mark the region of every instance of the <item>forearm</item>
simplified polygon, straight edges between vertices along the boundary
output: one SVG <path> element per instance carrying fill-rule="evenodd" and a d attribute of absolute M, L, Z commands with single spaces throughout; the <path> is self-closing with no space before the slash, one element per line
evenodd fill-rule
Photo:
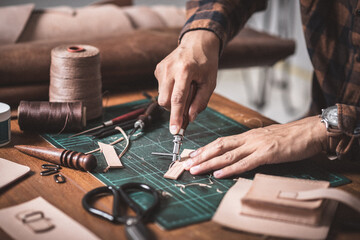
<path fill-rule="evenodd" d="M 262 128 L 253 129 L 242 134 L 220 138 L 190 154 L 191 158 L 184 163 L 186 169 L 189 169 L 192 174 L 201 174 L 215 169 L 214 176 L 218 178 L 228 177 L 235 174 L 239 174 L 253 169 L 261 165 L 268 164 L 273 164 L 301 160 L 315 155 L 325 150 L 327 142 L 326 136 L 327 132 L 325 127 L 320 121 L 319 116 L 313 116 L 289 123 L 285 124 L 276 124 Z"/>
<path fill-rule="evenodd" d="M 270 135 L 274 134 L 274 138 L 279 139 L 284 139 L 282 149 L 281 151 L 285 153 L 289 158 L 280 160 L 280 162 L 301 160 L 315 155 L 326 150 L 327 142 L 327 131 L 325 126 L 320 120 L 320 116 L 312 116 L 305 118 L 299 120 L 284 124 L 276 124 L 266 127 L 272 132 Z M 277 162 L 275 158 L 272 163 Z M 290 150 L 291 148 L 291 152 L 287 152 Z"/>

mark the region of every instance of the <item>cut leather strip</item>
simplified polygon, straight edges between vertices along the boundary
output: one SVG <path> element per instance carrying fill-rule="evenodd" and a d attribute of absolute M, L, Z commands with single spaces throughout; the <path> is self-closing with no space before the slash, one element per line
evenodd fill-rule
<path fill-rule="evenodd" d="M 334 189 L 330 188 L 332 189 L 319 189 L 306 191 L 296 192 L 280 192 L 279 197 L 280 198 L 292 199 L 297 200 L 304 200 L 309 201 L 307 200 L 325 199 L 329 199 L 337 201 L 342 203 L 352 208 L 358 212 L 360 213 L 360 199 L 359 199 L 348 193 L 344 191 L 338 189 Z"/>
<path fill-rule="evenodd" d="M 118 158 L 121 159 L 121 158 L 127 151 L 129 147 L 130 141 L 127 135 L 123 129 L 119 126 L 118 126 L 116 127 L 115 128 L 115 129 L 120 131 L 122 133 L 123 137 L 126 141 L 126 145 L 122 152 L 119 154 Z"/>
<path fill-rule="evenodd" d="M 182 162 L 180 161 L 175 161 L 170 168 L 164 175 L 164 179 L 165 178 L 176 180 L 183 172 L 185 170 Z"/>
<path fill-rule="evenodd" d="M 108 166 L 104 169 L 104 172 L 106 172 L 111 168 L 123 168 L 123 166 L 113 146 L 104 143 L 98 142 L 100 148 L 104 156 Z"/>
<path fill-rule="evenodd" d="M 164 178 L 172 179 L 175 180 L 183 173 L 185 169 L 183 165 L 183 161 L 187 160 L 189 158 L 189 154 L 195 150 L 189 149 L 184 149 L 182 153 L 181 154 L 181 160 L 179 161 L 175 161 L 169 169 L 164 175 Z"/>

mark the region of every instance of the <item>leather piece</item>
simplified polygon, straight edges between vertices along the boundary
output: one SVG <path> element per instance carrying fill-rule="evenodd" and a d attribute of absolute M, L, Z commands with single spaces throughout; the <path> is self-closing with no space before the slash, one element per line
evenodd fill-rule
<path fill-rule="evenodd" d="M 31 85 L 4 86 L 0 86 L 0 102 L 5 102 L 11 106 L 16 107 L 18 106 L 21 100 L 30 101 L 45 101 L 49 99 L 49 84 L 43 83 L 35 83 Z M 111 82 L 106 82 L 103 86 L 103 91 L 105 100 L 107 94 L 117 92 L 124 92 L 131 91 L 135 89 L 140 90 L 152 89 L 156 88 L 156 81 L 153 75 L 153 73 L 149 74 L 140 74 L 132 76 L 132 81 L 126 82 L 127 83 L 122 85 L 120 81 L 119 84 L 114 84 Z M 143 80 L 146 79 L 146 81 Z"/>
<path fill-rule="evenodd" d="M 100 142 L 98 142 L 99 147 L 105 158 L 106 162 L 108 166 L 104 169 L 104 172 L 107 172 L 109 169 L 114 168 L 122 168 L 124 167 L 116 152 L 114 147 L 111 145 Z"/>
<path fill-rule="evenodd" d="M 104 86 L 108 82 L 125 82 L 142 75 L 147 76 L 152 76 L 157 63 L 159 62 L 173 50 L 176 48 L 178 35 L 180 29 L 166 28 L 155 30 L 138 30 L 127 34 L 106 39 L 90 40 L 83 41 L 83 44 L 88 44 L 99 48 L 101 56 L 102 75 Z M 43 42 L 22 43 L 14 45 L 0 46 L 0 70 L 1 86 L 24 84 L 30 84 L 49 81 L 50 53 L 52 48 L 61 44 L 68 44 L 77 42 L 65 41 L 47 41 Z M 266 65 L 270 65 L 291 54 L 294 49 L 293 41 L 270 37 L 266 34 L 257 32 L 255 35 L 254 30 L 246 28 L 241 31 L 239 36 L 228 44 L 220 61 L 220 68 L 242 67 Z M 276 43 L 274 46 L 269 45 L 261 46 L 268 41 Z M 272 49 L 271 54 L 266 53 L 265 48 Z M 254 41 L 259 37 L 259 41 Z"/>
<path fill-rule="evenodd" d="M 41 197 L 39 197 L 27 202 L 14 206 L 6 208 L 0 210 L 0 227 L 14 239 L 43 240 L 54 239 L 52 240 L 74 239 L 74 235 L 78 239 L 98 240 L 99 238 L 80 224 L 52 205 Z M 37 212 L 39 211 L 43 213 L 43 218 L 38 220 L 47 220 L 49 224 L 55 225 L 47 231 L 39 233 L 35 232 L 33 228 L 38 229 L 42 226 L 33 222 L 31 226 L 28 226 L 16 217 L 29 210 L 32 212 Z"/>
<path fill-rule="evenodd" d="M 0 7 L 0 45 L 9 44 L 15 43 L 18 39 L 22 32 L 36 4 L 26 4 L 24 5 L 12 6 Z"/>
<path fill-rule="evenodd" d="M 243 207 L 242 210 L 242 214 L 273 219 L 278 220 L 303 224 L 312 225 L 318 225 L 321 220 L 322 214 L 326 204 L 323 200 L 303 201 L 298 201 L 287 198 L 279 198 L 279 194 L 282 192 L 293 192 L 304 191 L 322 188 L 328 188 L 330 184 L 324 181 L 316 181 L 300 179 L 280 177 L 261 174 L 256 174 L 254 181 L 250 189 L 242 200 Z"/>
<path fill-rule="evenodd" d="M 20 178 L 26 174 L 30 171 L 30 167 L 19 164 L 13 162 L 2 158 L 0 158 L 0 189 L 10 184 Z"/>
<path fill-rule="evenodd" d="M 279 198 L 284 198 L 305 201 L 317 199 L 329 199 L 334 200 L 338 202 L 340 202 L 352 208 L 356 211 L 360 213 L 360 199 L 357 198 L 349 193 L 339 189 L 331 188 L 329 189 L 318 189 L 305 191 L 293 192 L 282 192 L 279 194 Z"/>
<path fill-rule="evenodd" d="M 164 178 L 172 179 L 174 180 L 178 179 L 179 176 L 183 173 L 185 169 L 182 162 L 178 161 L 174 161 L 171 166 L 168 170 L 164 175 Z"/>
<path fill-rule="evenodd" d="M 0 44 L 7 44 L 34 41 L 55 40 L 60 41 L 94 39 L 105 38 L 128 33 L 138 29 L 158 28 L 170 26 L 179 28 L 183 26 L 186 20 L 185 15 L 185 9 L 171 6 L 148 7 L 142 6 L 128 6 L 132 1 L 104 1 L 80 8 L 74 8 L 67 6 L 54 7 L 34 10 L 34 5 L 27 5 L 4 7 L 0 7 Z"/>
<path fill-rule="evenodd" d="M 29 20 L 27 25 L 21 37 L 21 41 L 37 40 L 33 42 L 5 45 L 0 45 L 0 87 L 0 100 L 16 106 L 20 100 L 43 100 L 47 97 L 46 86 L 49 82 L 50 54 L 51 49 L 59 45 L 81 43 L 95 46 L 100 49 L 102 70 L 103 90 L 117 91 L 125 88 L 131 90 L 128 85 L 138 88 L 138 84 L 156 86 L 156 80 L 153 73 L 157 64 L 172 51 L 176 49 L 180 28 L 172 28 L 182 26 L 185 20 L 185 9 L 168 6 L 155 6 L 151 8 L 129 7 L 127 11 L 131 13 L 115 33 L 114 22 L 106 18 L 112 16 L 107 10 L 112 12 L 121 11 L 118 18 L 123 18 L 126 14 L 122 8 L 116 7 L 129 4 L 128 0 L 112 0 L 96 3 L 92 6 L 76 9 L 65 7 L 54 8 L 33 12 L 35 21 Z M 225 68 L 259 66 L 265 65 L 269 66 L 293 53 L 295 48 L 294 41 L 279 38 L 245 28 L 227 46 L 221 58 L 219 68 Z M 88 19 L 81 18 L 80 24 L 74 24 L 82 14 L 77 16 L 79 12 L 86 14 L 93 12 L 95 8 L 100 10 L 98 14 L 106 14 L 97 18 L 94 27 L 87 23 Z M 64 32 L 60 38 L 58 31 L 52 31 L 59 22 L 71 24 L 69 32 Z M 130 15 L 136 22 L 137 28 L 142 28 L 141 23 L 147 27 L 154 27 L 159 23 L 158 30 L 134 30 L 130 20 Z M 102 29 L 105 25 L 109 25 L 110 30 Z M 84 35 L 85 27 L 91 27 Z M 95 19 L 93 16 L 90 22 L 94 23 Z M 77 27 L 81 28 L 79 32 L 75 32 Z M 0 27 L 0 36 L 4 35 Z M 95 35 L 91 39 L 90 32 Z M 148 17 L 141 19 L 144 14 Z M 151 17 L 157 15 L 156 20 Z M 171 28 L 162 28 L 169 25 Z M 99 29 L 95 31 L 91 28 Z M 56 36 L 56 40 L 51 40 Z"/>
<path fill-rule="evenodd" d="M 185 8 L 181 8 L 173 6 L 165 5 L 156 5 L 152 7 L 152 11 L 156 12 L 159 18 L 163 19 L 162 20 L 166 25 L 166 26 L 171 28 L 178 27 L 180 22 L 181 23 L 185 23 L 184 18 L 186 14 Z"/>
<path fill-rule="evenodd" d="M 131 0 L 101 0 L 97 1 L 89 5 L 95 5 L 112 4 L 120 7 L 124 6 L 127 6 L 132 5 L 133 1 Z"/>
<path fill-rule="evenodd" d="M 295 40 L 285 39 L 249 28 L 244 28 L 231 40 L 224 50 L 219 63 L 219 68 L 253 67 L 251 66 L 270 66 L 283 59 L 291 55 L 295 52 Z"/>
<path fill-rule="evenodd" d="M 156 80 L 153 73 L 157 64 L 172 51 L 176 49 L 180 28 L 160 28 L 156 30 L 134 30 L 134 26 L 129 26 L 135 23 L 137 28 L 173 26 L 182 26 L 185 20 L 185 10 L 180 8 L 165 6 L 155 6 L 151 9 L 142 7 L 132 7 L 120 8 L 112 4 L 96 5 L 77 9 L 66 7 L 59 7 L 33 12 L 34 19 L 29 21 L 21 37 L 21 41 L 37 40 L 33 42 L 5 45 L 0 46 L 0 77 L 0 91 L 5 93 L 0 95 L 1 100 L 12 105 L 17 105 L 20 100 L 45 100 L 47 96 L 45 84 L 49 84 L 50 53 L 51 49 L 59 45 L 80 43 L 92 45 L 98 47 L 101 52 L 102 77 L 104 90 L 117 88 L 121 90 L 126 87 L 120 83 L 126 83 L 130 85 L 135 82 L 156 85 Z M 251 66 L 270 65 L 294 52 L 294 41 L 285 40 L 249 29 L 243 29 L 240 33 L 226 48 L 220 62 L 220 68 L 245 67 Z M 101 14 L 111 15 L 105 10 L 122 12 L 117 17 L 126 19 L 115 33 L 112 27 L 114 23 Z M 91 13 L 97 8 L 101 17 L 92 19 L 89 25 L 82 14 Z M 67 23 L 72 25 L 67 31 L 64 27 Z M 104 29 L 93 30 L 105 25 L 110 24 Z M 111 29 L 109 37 L 105 38 L 107 34 L 107 28 Z M 55 24 L 64 24 L 60 30 Z M 76 32 L 76 27 L 80 27 L 81 31 Z M 95 35 L 91 39 L 90 32 Z M 42 85 L 39 89 L 34 85 Z M 3 90 L 5 85 L 8 91 Z M 100 35 L 103 39 L 97 39 Z M 60 31 L 53 31 L 54 28 Z M 87 31 L 85 35 L 82 31 Z M 62 30 L 62 36 L 59 35 Z"/>
<path fill-rule="evenodd" d="M 268 219 L 272 219 L 274 220 L 288 222 L 296 224 L 308 225 L 309 226 L 318 226 L 322 218 L 323 212 L 326 207 L 328 203 L 325 201 L 319 208 L 311 210 L 304 211 L 303 209 L 293 208 L 285 208 L 269 206 L 250 204 L 243 203 L 241 214 L 251 216 Z"/>
<path fill-rule="evenodd" d="M 165 22 L 156 12 L 152 11 L 150 7 L 144 6 L 139 6 L 137 7 L 126 7 L 122 8 L 124 13 L 126 14 L 129 20 L 132 24 L 132 27 L 136 29 L 143 29 L 156 28 L 162 26 L 162 27 L 166 26 Z"/>
<path fill-rule="evenodd" d="M 337 204 L 336 202 L 330 201 L 326 207 L 324 213 L 321 223 L 317 226 L 303 225 L 269 219 L 243 215 L 241 213 L 243 205 L 241 200 L 246 195 L 252 184 L 251 180 L 239 178 L 234 186 L 226 193 L 212 219 L 213 221 L 222 225 L 236 230 L 249 232 L 258 234 L 297 239 L 325 239 L 327 236 L 331 222 L 336 210 Z"/>
<path fill-rule="evenodd" d="M 152 76 L 157 63 L 160 61 L 177 46 L 177 40 L 179 29 L 160 29 L 158 30 L 137 30 L 128 34 L 117 36 L 110 38 L 94 40 L 86 40 L 81 43 L 94 46 L 100 49 L 102 79 L 104 84 L 114 82 L 118 83 L 132 81 L 134 77 L 151 74 Z M 53 41 L 39 42 L 24 43 L 4 46 L 0 46 L 0 72 L 1 86 L 12 85 L 27 85 L 35 83 L 49 83 L 50 53 L 53 48 L 59 45 L 77 43 L 70 41 L 65 42 Z"/>
<path fill-rule="evenodd" d="M 11 106 L 15 106 L 19 104 L 21 100 L 29 101 L 33 101 L 36 100 L 41 101 L 48 100 L 49 95 L 48 94 L 49 88 L 49 84 L 44 83 L 40 84 L 35 83 L 31 85 L 7 86 L 1 86 L 0 89 L 0 102 L 5 102 Z"/>
<path fill-rule="evenodd" d="M 294 192 L 312 190 L 322 188 L 328 188 L 330 185 L 330 183 L 325 181 L 317 181 L 302 179 L 290 178 L 261 174 L 256 174 L 254 181 L 250 189 L 246 195 L 243 199 L 243 204 L 247 204 L 250 203 L 267 205 L 274 206 L 292 207 L 307 210 L 313 210 L 319 207 L 323 202 L 319 200 L 303 202 L 295 201 L 284 198 L 278 198 L 280 192 Z"/>
<path fill-rule="evenodd" d="M 104 4 L 106 5 L 90 6 L 74 9 L 69 7 L 65 10 L 64 7 L 56 7 L 33 12 L 23 31 L 18 40 L 18 42 L 24 42 L 44 40 L 63 40 L 74 39 L 78 40 L 99 38 L 99 36 L 103 38 L 112 36 L 116 33 L 125 33 L 133 31 L 133 28 L 128 18 L 121 8 L 118 7 L 111 4 Z M 70 8 L 72 11 L 67 10 Z"/>
<path fill-rule="evenodd" d="M 164 174 L 164 178 L 166 178 L 176 180 L 185 170 L 185 168 L 183 164 L 183 161 L 186 161 L 189 157 L 190 153 L 194 151 L 195 150 L 189 149 L 184 149 L 182 153 L 181 152 L 181 157 L 180 161 L 174 161 L 168 171 Z"/>

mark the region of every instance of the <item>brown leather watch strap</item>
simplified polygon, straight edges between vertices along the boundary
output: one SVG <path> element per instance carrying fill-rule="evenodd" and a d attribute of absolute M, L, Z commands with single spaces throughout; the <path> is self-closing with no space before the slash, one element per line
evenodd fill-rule
<path fill-rule="evenodd" d="M 327 147 L 326 152 L 327 156 L 330 160 L 334 160 L 337 159 L 337 151 L 336 151 L 340 141 L 341 141 L 343 133 L 338 129 L 331 129 L 331 131 L 327 131 Z"/>

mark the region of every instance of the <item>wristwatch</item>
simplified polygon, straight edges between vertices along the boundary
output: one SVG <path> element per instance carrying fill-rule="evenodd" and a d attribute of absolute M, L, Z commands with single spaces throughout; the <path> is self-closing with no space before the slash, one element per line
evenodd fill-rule
<path fill-rule="evenodd" d="M 329 131 L 332 129 L 338 129 L 338 113 L 337 106 L 335 105 L 322 110 L 321 119 L 321 123 L 322 121 L 325 125 L 328 132 Z"/>
<path fill-rule="evenodd" d="M 342 137 L 340 136 L 344 134 L 339 128 L 339 124 L 338 111 L 337 105 L 322 109 L 322 113 L 320 117 L 321 118 L 321 122 L 324 123 L 327 130 L 327 148 L 326 152 L 329 159 L 333 160 L 337 158 L 337 154 L 335 150 L 333 149 L 337 149 L 338 145 L 339 144 Z M 359 137 L 360 135 L 360 126 L 357 126 L 354 130 L 352 134 L 353 137 Z M 341 149 L 337 150 L 343 152 L 340 154 L 345 154 L 349 149 L 349 145 L 347 147 L 345 146 L 341 147 Z M 347 144 L 350 144 L 351 144 L 351 140 L 350 142 Z"/>

